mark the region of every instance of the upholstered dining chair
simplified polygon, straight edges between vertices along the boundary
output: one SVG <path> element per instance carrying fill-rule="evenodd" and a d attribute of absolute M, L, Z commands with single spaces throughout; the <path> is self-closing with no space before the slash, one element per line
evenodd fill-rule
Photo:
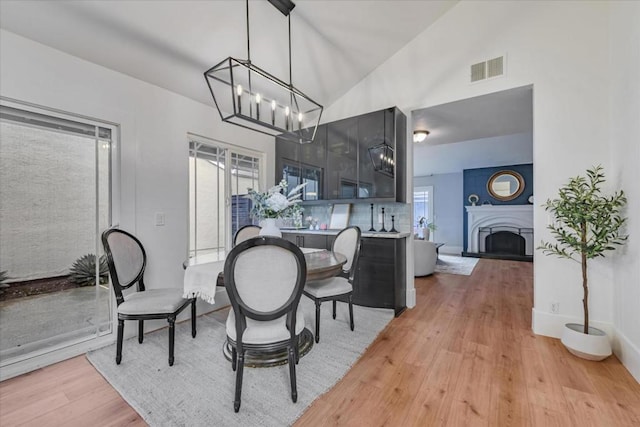
<path fill-rule="evenodd" d="M 251 238 L 256 237 L 259 235 L 261 228 L 260 226 L 249 224 L 251 225 L 246 225 L 237 230 L 234 236 L 233 241 L 233 247 L 240 243 Z"/>
<path fill-rule="evenodd" d="M 291 397 L 293 402 L 297 402 L 297 390 L 295 366 L 299 360 L 298 347 L 299 335 L 304 331 L 305 323 L 299 303 L 306 278 L 306 262 L 300 249 L 292 243 L 280 238 L 264 236 L 247 240 L 235 246 L 229 254 L 225 262 L 224 272 L 225 284 L 232 308 L 229 313 L 226 324 L 227 339 L 232 351 L 232 369 L 236 371 L 234 409 L 237 413 L 240 407 L 244 365 L 246 351 L 287 351 L 291 386 Z"/>
<path fill-rule="evenodd" d="M 138 342 L 142 345 L 144 332 L 144 321 L 154 319 L 166 319 L 169 324 L 169 366 L 174 364 L 174 344 L 175 324 L 176 316 L 191 304 L 191 320 L 192 338 L 196 337 L 196 298 L 186 299 L 182 297 L 182 288 L 174 288 L 146 289 L 143 277 L 146 265 L 146 253 L 142 244 L 135 236 L 123 230 L 112 228 L 103 232 L 102 238 L 113 289 L 116 297 L 118 322 L 117 335 L 116 364 L 120 364 L 122 357 L 122 345 L 125 320 L 138 320 Z M 134 284 L 138 285 L 135 292 L 124 294 L 124 290 L 131 288 Z"/>
<path fill-rule="evenodd" d="M 341 230 L 334 241 L 332 247 L 332 251 L 345 255 L 348 261 L 343 265 L 343 270 L 342 275 L 327 279 L 315 281 L 308 281 L 302 293 L 314 301 L 316 310 L 315 329 L 315 341 L 319 344 L 320 334 L 320 306 L 322 302 L 331 300 L 333 303 L 333 319 L 336 319 L 336 301 L 347 302 L 349 307 L 350 329 L 354 331 L 353 308 L 353 282 L 357 266 L 357 262 L 359 257 L 361 232 L 359 227 L 353 226 Z"/>

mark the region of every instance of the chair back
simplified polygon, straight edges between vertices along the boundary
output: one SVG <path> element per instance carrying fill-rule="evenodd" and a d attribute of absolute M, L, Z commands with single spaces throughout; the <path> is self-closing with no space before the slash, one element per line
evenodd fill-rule
<path fill-rule="evenodd" d="M 352 282 L 357 266 L 357 261 L 359 257 L 361 236 L 361 232 L 358 226 L 352 226 L 341 230 L 332 244 L 332 251 L 340 253 L 347 257 L 347 261 L 343 266 L 343 272 L 347 275 L 350 282 Z"/>
<path fill-rule="evenodd" d="M 233 241 L 233 247 L 240 243 L 254 237 L 256 237 L 260 234 L 261 227 L 254 225 L 245 225 L 236 231 Z"/>
<path fill-rule="evenodd" d="M 124 301 L 122 290 L 128 288 L 137 283 L 137 287 L 138 291 L 145 291 L 144 286 L 143 277 L 146 264 L 146 253 L 140 241 L 134 235 L 122 230 L 112 228 L 103 232 L 101 238 L 106 255 L 113 288 L 116 296 L 118 306 Z"/>
<path fill-rule="evenodd" d="M 246 326 L 246 318 L 261 321 L 271 321 L 286 315 L 286 324 L 293 337 L 295 333 L 295 315 L 306 280 L 306 261 L 300 249 L 292 243 L 280 238 L 263 236 L 244 241 L 233 248 L 225 261 L 224 274 L 225 285 L 236 319 L 237 338 L 239 343 Z"/>

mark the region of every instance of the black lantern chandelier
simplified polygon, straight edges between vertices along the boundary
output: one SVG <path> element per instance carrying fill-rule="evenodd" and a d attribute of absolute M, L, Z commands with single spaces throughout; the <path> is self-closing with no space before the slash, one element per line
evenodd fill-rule
<path fill-rule="evenodd" d="M 291 66 L 291 33 L 290 12 L 296 5 L 288 0 L 270 0 L 268 1 L 288 18 L 289 68 L 289 84 L 253 64 L 250 57 L 249 18 L 249 0 L 246 0 L 247 60 L 240 60 L 230 56 L 205 72 L 204 75 L 217 108 L 223 121 L 273 136 L 278 135 L 285 139 L 301 143 L 309 143 L 313 140 L 324 108 L 293 86 Z"/>

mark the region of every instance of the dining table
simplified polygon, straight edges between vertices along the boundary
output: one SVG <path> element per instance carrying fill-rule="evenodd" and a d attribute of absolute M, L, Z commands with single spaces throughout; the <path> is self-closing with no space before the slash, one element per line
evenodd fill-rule
<path fill-rule="evenodd" d="M 216 292 L 224 285 L 224 277 L 223 273 L 225 261 L 217 254 L 199 254 L 188 259 L 182 264 L 185 270 L 184 287 L 184 298 L 198 297 L 211 304 L 215 303 Z M 308 248 L 301 247 L 306 263 L 307 269 L 306 281 L 321 280 L 333 277 L 342 273 L 342 267 L 347 261 L 347 257 L 340 253 L 324 249 Z M 245 355 L 245 367 L 263 367 L 274 366 L 288 363 L 288 356 L 286 350 L 265 352 L 247 351 Z M 298 348 L 300 357 L 305 355 L 312 349 L 314 341 L 312 332 L 306 326 L 299 336 Z M 231 347 L 225 339 L 223 346 L 223 355 L 231 361 Z"/>

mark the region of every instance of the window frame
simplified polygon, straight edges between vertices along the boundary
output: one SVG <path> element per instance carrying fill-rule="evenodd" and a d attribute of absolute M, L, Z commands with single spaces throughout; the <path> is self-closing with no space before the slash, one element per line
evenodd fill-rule
<path fill-rule="evenodd" d="M 190 188 L 191 182 L 191 171 L 189 163 L 191 157 L 191 143 L 193 142 L 215 148 L 224 150 L 225 154 L 224 173 L 224 219 L 225 223 L 224 232 L 224 246 L 225 256 L 232 247 L 232 205 L 231 201 L 232 189 L 232 153 L 240 155 L 250 156 L 259 159 L 258 164 L 259 169 L 258 178 L 258 186 L 257 190 L 261 191 L 265 188 L 266 178 L 266 153 L 234 144 L 218 139 L 203 136 L 188 132 L 187 137 L 188 156 L 187 157 L 188 181 L 188 189 Z M 188 259 L 191 255 L 191 213 L 192 213 L 189 190 L 187 193 L 187 251 L 186 255 Z"/>

